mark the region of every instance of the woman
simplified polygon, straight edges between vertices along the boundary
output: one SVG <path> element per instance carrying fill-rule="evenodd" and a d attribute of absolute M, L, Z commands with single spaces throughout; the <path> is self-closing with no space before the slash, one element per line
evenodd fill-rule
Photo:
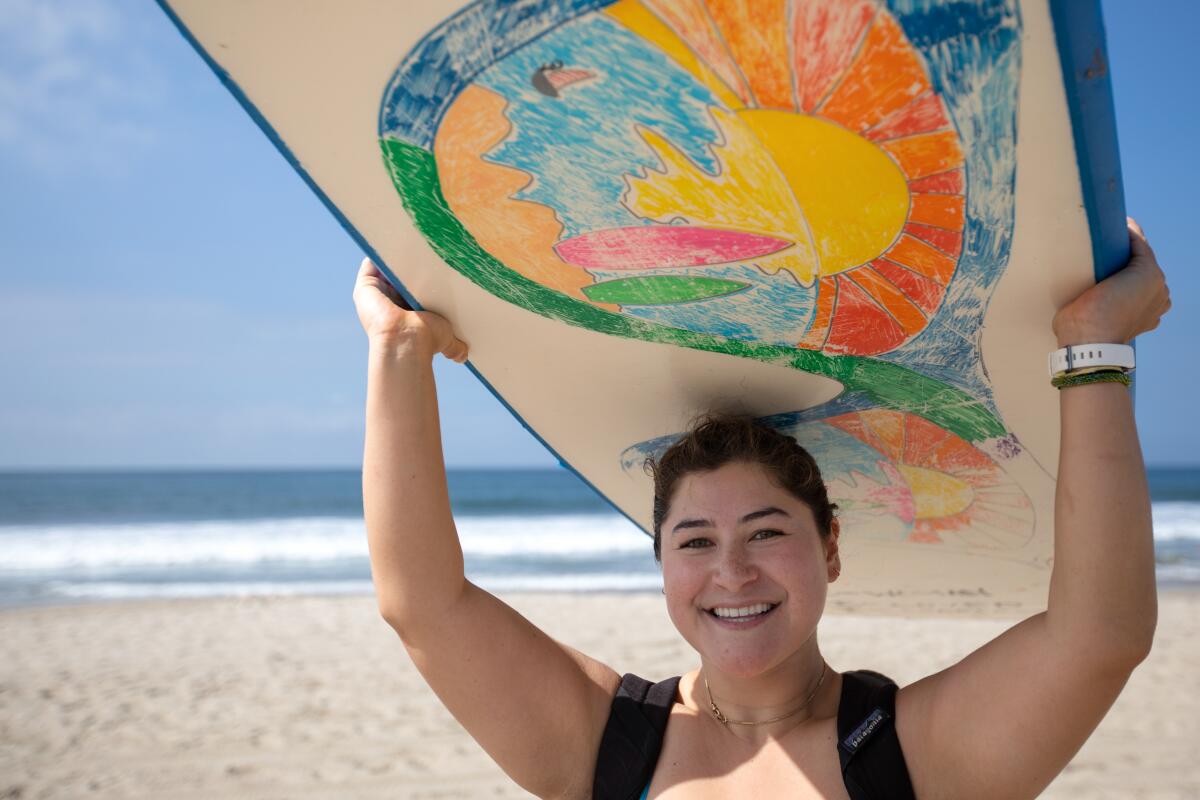
<path fill-rule="evenodd" d="M 468 351 L 441 316 L 409 310 L 369 261 L 364 261 L 353 296 L 370 345 L 363 501 L 379 612 L 398 633 L 420 672 L 453 715 L 517 784 L 539 797 L 584 798 L 606 794 L 623 767 L 639 780 L 613 797 L 828 797 L 1033 798 L 1060 772 L 1093 731 L 1150 648 L 1156 621 L 1155 571 L 1148 494 L 1128 389 L 1119 382 L 1074 380 L 1060 395 L 1062 438 L 1056 501 L 1054 565 L 1047 610 L 1019 623 L 951 667 L 898 690 L 866 674 L 839 674 L 824 663 L 816 637 L 827 588 L 839 575 L 838 526 L 815 485 L 807 492 L 765 459 L 736 450 L 730 460 L 676 459 L 677 473 L 668 481 L 670 456 L 655 466 L 664 591 L 671 620 L 700 655 L 700 667 L 646 695 L 647 684 L 550 638 L 501 601 L 467 581 L 448 498 L 431 361 L 437 352 L 461 364 Z M 1122 271 L 1088 290 L 1056 315 L 1053 325 L 1060 345 L 1125 342 L 1155 327 L 1170 305 L 1164 278 L 1141 229 L 1130 219 L 1131 261 Z M 838 714 L 849 697 L 866 697 L 868 714 L 847 735 Z M 841 770 L 848 751 L 861 746 L 863 768 Z"/>

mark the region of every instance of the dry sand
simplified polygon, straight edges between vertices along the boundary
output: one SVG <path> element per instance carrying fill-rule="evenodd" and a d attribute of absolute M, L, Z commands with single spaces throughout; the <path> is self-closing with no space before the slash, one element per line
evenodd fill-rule
<path fill-rule="evenodd" d="M 370 596 L 145 602 L 0 611 L 0 799 L 61 798 L 516 798 L 529 796 L 509 781 L 430 693 L 394 634 L 378 617 Z M 1200 798 L 1200 701 L 1197 682 L 1200 593 L 1163 592 L 1156 645 L 1104 722 L 1044 798 Z M 670 624 L 660 595 L 577 595 L 511 594 L 503 598 L 553 636 L 626 671 L 657 680 L 692 669 L 697 658 Z M 903 684 L 950 664 L 1012 624 L 1004 621 L 938 621 L 830 615 L 821 626 L 822 648 L 832 667 L 841 670 L 868 667 L 889 674 Z"/>

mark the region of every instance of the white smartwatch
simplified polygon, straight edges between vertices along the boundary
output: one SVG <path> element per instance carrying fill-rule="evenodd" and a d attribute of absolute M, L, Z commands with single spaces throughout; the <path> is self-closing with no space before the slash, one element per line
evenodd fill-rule
<path fill-rule="evenodd" d="M 1132 371 L 1135 365 L 1134 348 L 1128 345 L 1107 343 L 1073 345 L 1051 352 L 1048 361 L 1050 377 L 1062 374 L 1086 369 L 1105 368 L 1117 369 L 1126 372 Z"/>

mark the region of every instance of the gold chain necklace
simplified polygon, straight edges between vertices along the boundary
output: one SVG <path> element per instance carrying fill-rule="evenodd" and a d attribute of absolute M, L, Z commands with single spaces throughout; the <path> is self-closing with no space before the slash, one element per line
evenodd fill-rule
<path fill-rule="evenodd" d="M 703 678 L 710 703 L 710 708 L 713 715 L 718 721 L 725 725 L 733 724 L 742 725 L 763 725 L 779 721 L 794 715 L 807 707 L 812 700 L 822 684 L 827 671 L 827 663 L 823 662 L 822 673 L 816 685 L 803 704 L 791 712 L 764 721 L 749 721 L 729 720 L 714 702 L 706 677 Z"/>

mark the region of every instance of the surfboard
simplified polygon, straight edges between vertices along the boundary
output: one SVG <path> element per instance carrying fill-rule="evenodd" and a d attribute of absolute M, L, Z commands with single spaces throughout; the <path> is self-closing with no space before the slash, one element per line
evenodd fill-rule
<path fill-rule="evenodd" d="M 1129 253 L 1099 0 L 763 0 L 507 0 L 314 3 L 160 0 L 160 6 L 334 215 L 412 304 L 444 314 L 471 346 L 470 368 L 535 437 L 625 516 L 650 533 L 652 486 L 641 465 L 668 447 L 696 414 L 710 408 L 752 414 L 795 438 L 816 456 L 842 520 L 843 573 L 830 595 L 832 609 L 938 615 L 1023 614 L 1044 608 L 1052 559 L 1059 412 L 1045 367 L 1054 310 L 1124 263 Z"/>

